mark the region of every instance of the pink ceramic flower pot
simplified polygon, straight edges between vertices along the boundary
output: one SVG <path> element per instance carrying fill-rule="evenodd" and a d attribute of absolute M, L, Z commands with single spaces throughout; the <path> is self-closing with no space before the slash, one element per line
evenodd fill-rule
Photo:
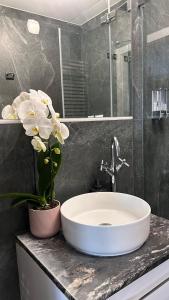
<path fill-rule="evenodd" d="M 53 236 L 59 231 L 60 227 L 60 205 L 59 201 L 55 201 L 59 204 L 53 208 L 52 208 L 45 210 L 35 210 L 30 208 L 29 210 L 29 214 L 30 230 L 32 234 L 36 237 L 41 238 L 48 238 Z"/>

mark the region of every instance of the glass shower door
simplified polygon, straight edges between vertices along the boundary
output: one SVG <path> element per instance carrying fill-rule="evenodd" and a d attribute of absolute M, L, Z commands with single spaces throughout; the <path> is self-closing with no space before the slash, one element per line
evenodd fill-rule
<path fill-rule="evenodd" d="M 112 43 L 113 53 L 113 74 L 112 81 L 113 101 L 114 115 L 119 116 L 129 116 L 131 113 L 130 101 L 131 97 L 131 46 L 130 41 L 120 43 L 120 42 L 116 41 Z"/>
<path fill-rule="evenodd" d="M 111 12 L 114 8 L 115 13 L 115 17 L 109 24 L 109 35 L 111 51 L 110 72 L 110 93 L 112 93 L 112 110 L 113 116 L 131 116 L 131 16 L 129 8 L 129 3 L 126 1 L 120 1 L 110 9 Z M 111 6 L 111 0 L 110 3 Z"/>
<path fill-rule="evenodd" d="M 131 29 L 130 14 L 126 0 L 121 0 L 115 4 L 110 0 L 105 0 L 105 10 L 87 22 L 80 26 L 76 26 L 72 29 L 67 28 L 59 28 L 60 59 L 61 81 L 63 116 L 66 117 L 106 117 L 127 116 L 131 115 L 130 103 L 131 79 Z"/>

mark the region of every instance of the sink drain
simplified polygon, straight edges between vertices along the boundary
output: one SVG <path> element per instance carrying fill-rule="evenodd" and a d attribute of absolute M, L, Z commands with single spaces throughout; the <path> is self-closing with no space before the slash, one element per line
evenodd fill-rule
<path fill-rule="evenodd" d="M 109 223 L 101 223 L 98 225 L 103 226 L 109 226 L 113 224 Z"/>

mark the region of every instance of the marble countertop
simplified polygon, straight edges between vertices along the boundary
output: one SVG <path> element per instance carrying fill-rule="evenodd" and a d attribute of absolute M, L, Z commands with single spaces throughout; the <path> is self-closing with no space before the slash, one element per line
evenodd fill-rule
<path fill-rule="evenodd" d="M 29 234 L 21 235 L 17 237 L 17 241 L 33 258 L 55 283 L 62 292 L 66 295 L 68 299 L 77 300 L 104 300 L 106 299 L 144 274 L 169 258 L 169 220 L 168 220 L 152 215 L 151 218 L 151 232 L 149 237 L 145 244 L 138 250 L 132 253 L 122 256 L 105 258 L 88 256 L 80 253 L 75 250 L 65 242 L 65 241 L 61 233 L 53 238 L 44 240 L 34 238 Z"/>

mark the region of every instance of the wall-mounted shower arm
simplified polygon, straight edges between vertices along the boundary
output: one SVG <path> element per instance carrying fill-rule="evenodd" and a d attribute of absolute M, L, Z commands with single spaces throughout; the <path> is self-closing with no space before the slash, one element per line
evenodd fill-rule
<path fill-rule="evenodd" d="M 113 10 L 109 13 L 107 13 L 101 17 L 101 24 L 108 24 L 116 19 L 116 10 Z"/>
<path fill-rule="evenodd" d="M 115 20 L 116 20 L 116 14 L 118 10 L 122 8 L 125 4 L 127 5 L 127 9 L 125 10 L 130 11 L 131 9 L 131 0 L 124 0 L 126 1 L 122 0 L 118 1 L 112 6 L 110 4 L 110 0 L 108 0 L 108 12 L 104 14 L 101 18 L 101 24 L 108 24 Z M 145 2 L 146 0 L 139 0 L 137 1 L 143 2 L 143 1 Z"/>

